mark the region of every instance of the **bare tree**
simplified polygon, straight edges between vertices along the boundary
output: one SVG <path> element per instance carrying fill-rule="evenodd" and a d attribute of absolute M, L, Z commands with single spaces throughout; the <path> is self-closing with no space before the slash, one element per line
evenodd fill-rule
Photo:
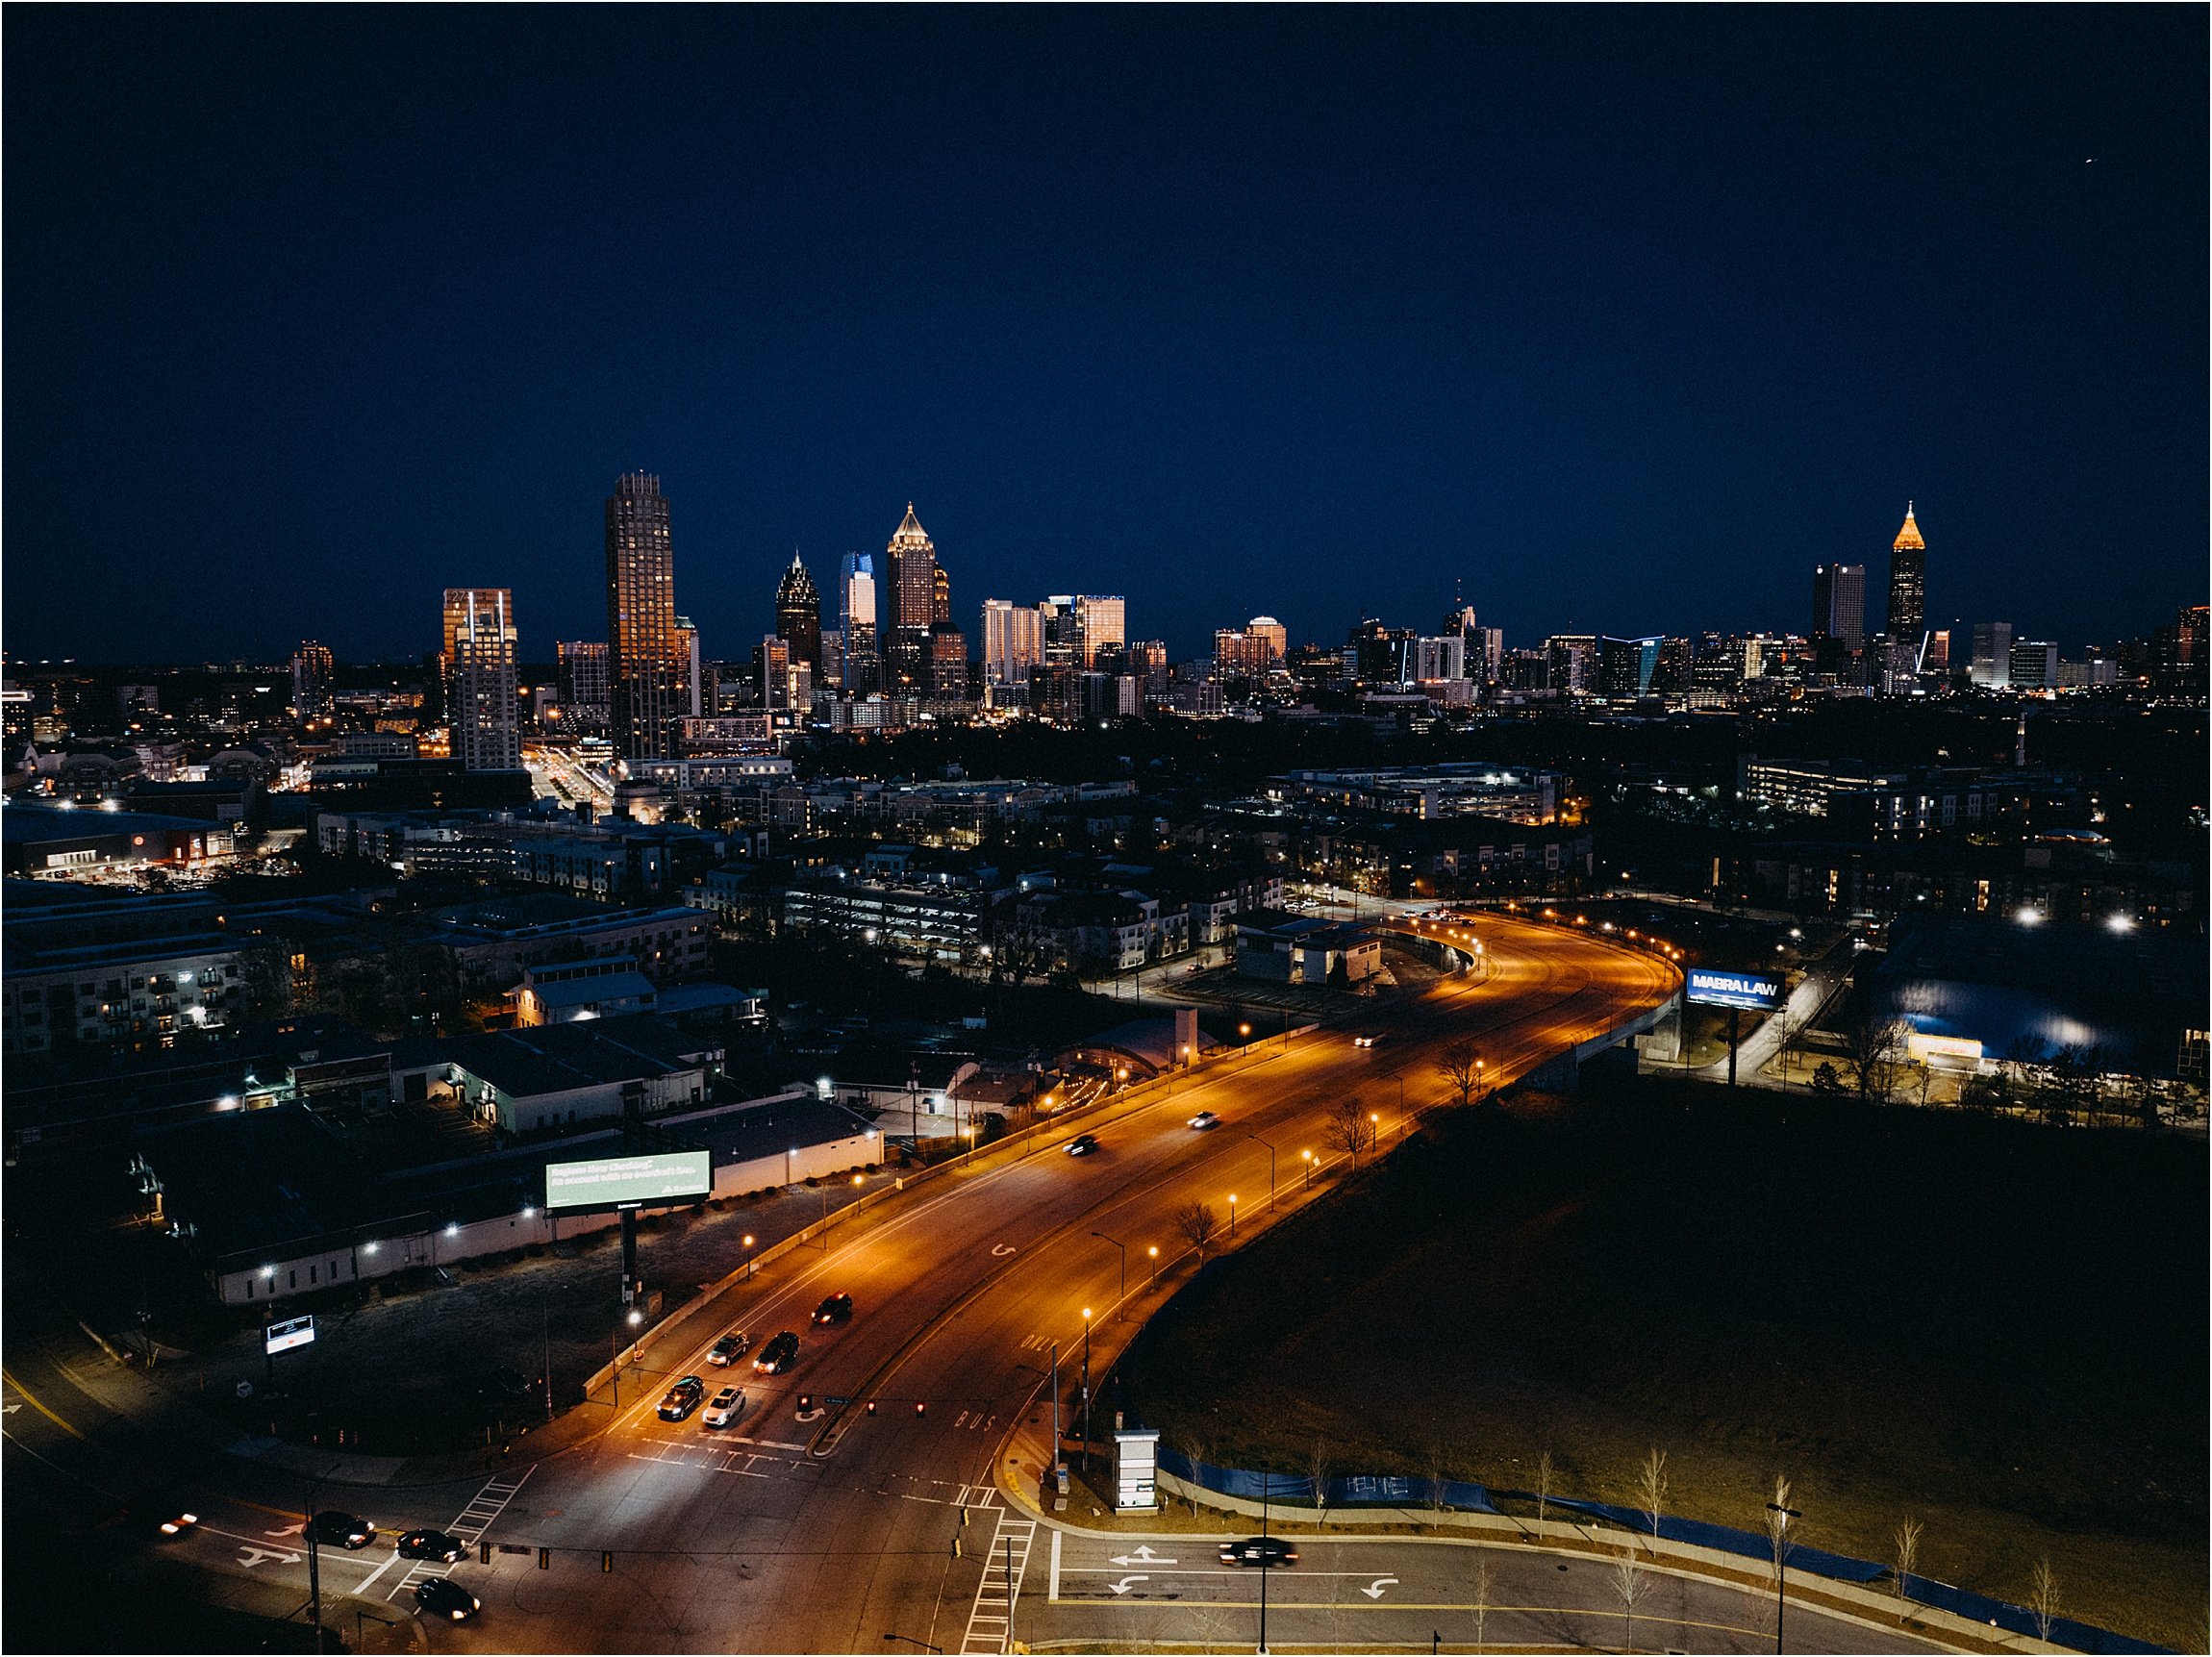
<path fill-rule="evenodd" d="M 1546 1448 L 1540 1452 L 1537 1465 L 1537 1485 L 1538 1519 L 1540 1524 L 1545 1521 L 1546 1506 L 1549 1498 L 1553 1470 L 1553 1463 L 1550 1451 Z"/>
<path fill-rule="evenodd" d="M 1218 1229 L 1218 1216 L 1210 1204 L 1193 1202 L 1183 1205 L 1175 1214 L 1176 1228 L 1197 1252 L 1203 1264 L 1208 1244 Z"/>
<path fill-rule="evenodd" d="M 1654 1446 L 1649 1450 L 1641 1467 L 1639 1478 L 1639 1490 L 1643 1506 L 1650 1526 L 1650 1533 L 1656 1541 L 1659 1533 L 1659 1521 L 1664 1509 L 1668 1489 L 1667 1453 Z"/>
<path fill-rule="evenodd" d="M 1350 1096 L 1332 1106 L 1325 1119 L 1324 1138 L 1330 1147 L 1346 1152 L 1356 1172 L 1358 1154 L 1374 1143 L 1375 1125 L 1358 1097 Z"/>
<path fill-rule="evenodd" d="M 1791 1487 L 1788 1479 L 1777 1472 L 1773 1481 L 1773 1492 L 1766 1516 L 1771 1546 L 1771 1571 L 1776 1594 L 1776 1613 L 1778 1623 L 1781 1614 L 1781 1597 L 1784 1574 L 1790 1545 L 1787 1537 L 1788 1514 Z"/>
<path fill-rule="evenodd" d="M 1309 1469 L 1313 1483 L 1317 1519 L 1326 1507 L 1326 1489 L 1332 1464 L 1329 1445 L 1326 1439 L 1316 1437 L 1309 1458 Z"/>
<path fill-rule="evenodd" d="M 1432 1435 L 1428 1442 L 1426 1460 L 1431 1509 L 1441 1513 L 1445 1506 L 1446 1446 L 1442 1435 Z"/>
<path fill-rule="evenodd" d="M 1495 1580 L 1493 1571 L 1487 1558 L 1478 1554 L 1475 1561 L 1471 1583 L 1471 1604 L 1475 1624 L 1475 1644 L 1477 1657 L 1480 1657 L 1485 1637 L 1485 1626 L 1491 1600 L 1495 1593 Z"/>
<path fill-rule="evenodd" d="M 1923 1528 L 1920 1521 L 1908 1516 L 1898 1525 L 1895 1533 L 1896 1558 L 1894 1588 L 1900 1600 L 1909 1600 L 1909 1578 L 1915 1573 L 1920 1539 Z M 1906 1614 L 1900 1611 L 1900 1619 Z"/>
<path fill-rule="evenodd" d="M 1853 1088 L 1862 1101 L 1888 1103 L 1893 1090 L 1898 1060 L 1904 1048 L 1904 1021 L 1870 1008 L 1846 1032 L 1846 1066 Z"/>
<path fill-rule="evenodd" d="M 1202 1436 L 1194 1430 L 1187 1429 L 1176 1434 L 1176 1445 L 1192 1464 L 1192 1476 L 1186 1497 L 1187 1503 L 1194 1518 L 1197 1515 L 1199 1506 L 1194 1494 L 1201 1486 L 1198 1475 L 1200 1467 L 1206 1462 L 1208 1445 Z"/>
<path fill-rule="evenodd" d="M 2032 1570 L 2029 1603 L 2036 1623 L 2039 1639 L 2048 1644 L 2051 1638 L 2051 1629 L 2060 1613 L 2059 1587 L 2049 1561 L 2047 1556 L 2038 1559 Z"/>
<path fill-rule="evenodd" d="M 1614 1581 L 1615 1590 L 1621 1601 L 1623 1618 L 1623 1644 L 1625 1651 L 1634 1652 L 1633 1626 L 1636 1606 L 1643 1594 L 1645 1584 L 1632 1535 L 1629 1546 L 1616 1562 Z"/>
<path fill-rule="evenodd" d="M 1484 1061 L 1475 1043 L 1469 1040 L 1459 1040 L 1445 1047 L 1435 1062 L 1435 1068 L 1454 1090 L 1462 1107 L 1470 1102 L 1483 1076 Z"/>

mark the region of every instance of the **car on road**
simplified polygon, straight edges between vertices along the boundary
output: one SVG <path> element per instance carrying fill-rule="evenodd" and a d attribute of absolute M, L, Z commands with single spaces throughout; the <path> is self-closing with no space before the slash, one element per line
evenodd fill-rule
<path fill-rule="evenodd" d="M 817 1327 L 848 1322 L 853 1313 L 852 1295 L 844 1293 L 838 1293 L 825 1297 L 814 1312 L 812 1321 Z"/>
<path fill-rule="evenodd" d="M 658 1414 L 661 1419 L 681 1421 L 699 1406 L 705 1394 L 704 1382 L 695 1375 L 686 1375 L 674 1383 L 664 1396 L 658 1408 Z"/>
<path fill-rule="evenodd" d="M 183 1512 L 171 1519 L 165 1519 L 159 1525 L 160 1533 L 164 1536 L 174 1536 L 183 1534 L 196 1526 L 199 1521 L 196 1515 L 189 1512 Z"/>
<path fill-rule="evenodd" d="M 707 1354 L 707 1363 L 716 1367 L 727 1367 L 735 1364 L 750 1347 L 750 1339 L 743 1331 L 733 1330 L 716 1341 Z"/>
<path fill-rule="evenodd" d="M 1194 1130 L 1202 1131 L 1209 1130 L 1219 1125 L 1220 1118 L 1211 1110 L 1203 1110 L 1188 1119 L 1188 1126 Z"/>
<path fill-rule="evenodd" d="M 314 1541 L 319 1544 L 337 1545 L 351 1549 L 357 1549 L 366 1545 L 374 1539 L 375 1527 L 365 1519 L 338 1510 L 324 1510 L 314 1515 L 308 1528 Z"/>
<path fill-rule="evenodd" d="M 1373 1033 L 1363 1033 L 1355 1038 L 1355 1047 L 1366 1049 L 1372 1049 L 1377 1043 L 1379 1037 Z"/>
<path fill-rule="evenodd" d="M 415 1592 L 415 1602 L 423 1614 L 446 1618 L 458 1622 L 472 1619 L 481 1609 L 481 1600 L 448 1577 L 434 1576 L 417 1583 Z"/>
<path fill-rule="evenodd" d="M 757 1372 L 768 1374 L 780 1374 L 787 1371 L 794 1363 L 800 1348 L 799 1337 L 793 1332 L 787 1330 L 778 1333 L 763 1349 L 753 1363 Z"/>
<path fill-rule="evenodd" d="M 1078 1157 L 1088 1155 L 1099 1148 L 1098 1142 L 1093 1135 L 1085 1133 L 1068 1142 L 1066 1147 L 1068 1155 Z"/>
<path fill-rule="evenodd" d="M 1219 1552 L 1219 1561 L 1225 1565 L 1279 1567 L 1294 1564 L 1298 1556 L 1295 1548 L 1284 1539 L 1277 1537 L 1251 1537 L 1221 1543 Z"/>
<path fill-rule="evenodd" d="M 743 1413 L 746 1403 L 746 1395 L 742 1389 L 732 1386 L 721 1389 L 709 1403 L 702 1418 L 703 1425 L 709 1428 L 721 1428 L 735 1423 Z"/>
<path fill-rule="evenodd" d="M 394 1550 L 399 1557 L 412 1560 L 430 1560 L 447 1564 L 458 1563 L 466 1553 L 466 1545 L 461 1539 L 442 1531 L 425 1529 L 406 1532 L 397 1539 Z"/>

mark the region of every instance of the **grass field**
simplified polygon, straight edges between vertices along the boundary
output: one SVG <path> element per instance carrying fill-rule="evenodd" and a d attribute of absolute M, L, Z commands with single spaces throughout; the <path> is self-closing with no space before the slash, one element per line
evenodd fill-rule
<path fill-rule="evenodd" d="M 1317 1444 L 1334 1472 L 1447 1472 L 1505 1489 L 1533 1489 L 1539 1454 L 1551 1453 L 1554 1493 L 1635 1501 L 1637 1466 L 1652 1446 L 1669 1453 L 1669 1511 L 1758 1531 L 1773 1474 L 1791 1477 L 1804 1544 L 1888 1562 L 1898 1519 L 1922 1519 L 1921 1572 L 2023 1601 L 2039 1556 L 2057 1570 L 2066 1614 L 2190 1651 L 2207 1648 L 2207 1187 L 2203 1142 L 2084 1130 L 1622 1079 L 1565 1101 L 1529 1095 L 1501 1110 L 1450 1113 L 1334 1197 L 1267 1234 L 1179 1296 L 1122 1363 L 1122 1384 L 1169 1443 L 1219 1463 L 1310 1472 Z"/>

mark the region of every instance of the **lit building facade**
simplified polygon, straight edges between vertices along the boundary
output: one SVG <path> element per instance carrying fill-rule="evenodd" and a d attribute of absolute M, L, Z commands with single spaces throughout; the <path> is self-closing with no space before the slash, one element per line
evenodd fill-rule
<path fill-rule="evenodd" d="M 818 593 L 796 550 L 793 559 L 782 577 L 775 599 L 776 632 L 789 644 L 791 660 L 818 666 L 820 660 L 820 631 L 821 606 Z"/>
<path fill-rule="evenodd" d="M 1003 599 L 987 599 L 982 606 L 983 674 L 987 683 L 996 685 L 1026 681 L 1030 669 L 1042 661 L 1042 616 L 1035 607 L 1018 605 Z"/>
<path fill-rule="evenodd" d="M 624 473 L 605 505 L 612 733 L 618 756 L 624 760 L 675 759 L 675 720 L 688 713 L 689 656 L 679 640 L 673 591 L 669 506 L 654 474 Z"/>
<path fill-rule="evenodd" d="M 444 590 L 442 612 L 444 657 L 447 666 L 447 706 L 452 755 L 468 770 L 511 770 L 520 768 L 519 707 L 517 697 L 517 642 L 511 590 L 465 589 Z"/>
<path fill-rule="evenodd" d="M 1864 615 L 1865 565 L 1834 564 L 1817 566 L 1814 579 L 1813 631 L 1842 642 L 1853 651 L 1862 647 L 1865 640 Z"/>

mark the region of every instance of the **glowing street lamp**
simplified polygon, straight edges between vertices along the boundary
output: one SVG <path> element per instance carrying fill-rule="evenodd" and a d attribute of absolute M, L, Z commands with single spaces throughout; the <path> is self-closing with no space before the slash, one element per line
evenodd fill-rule
<path fill-rule="evenodd" d="M 1302 1161 L 1305 1165 L 1304 1177 L 1304 1188 L 1310 1191 L 1311 1181 L 1316 1160 L 1313 1152 L 1309 1148 L 1300 1151 Z"/>
<path fill-rule="evenodd" d="M 749 1233 L 742 1238 L 742 1243 L 746 1252 L 746 1278 L 748 1282 L 752 1279 L 754 1264 L 752 1252 L 756 1244 L 756 1238 Z"/>
<path fill-rule="evenodd" d="M 1235 1193 L 1229 1193 L 1227 1198 L 1229 1218 L 1228 1226 L 1228 1236 L 1233 1239 L 1236 1225 L 1236 1211 L 1237 1197 Z"/>
<path fill-rule="evenodd" d="M 1149 1282 L 1156 1284 L 1159 1250 L 1157 1245 L 1148 1245 L 1147 1252 L 1150 1263 Z"/>

